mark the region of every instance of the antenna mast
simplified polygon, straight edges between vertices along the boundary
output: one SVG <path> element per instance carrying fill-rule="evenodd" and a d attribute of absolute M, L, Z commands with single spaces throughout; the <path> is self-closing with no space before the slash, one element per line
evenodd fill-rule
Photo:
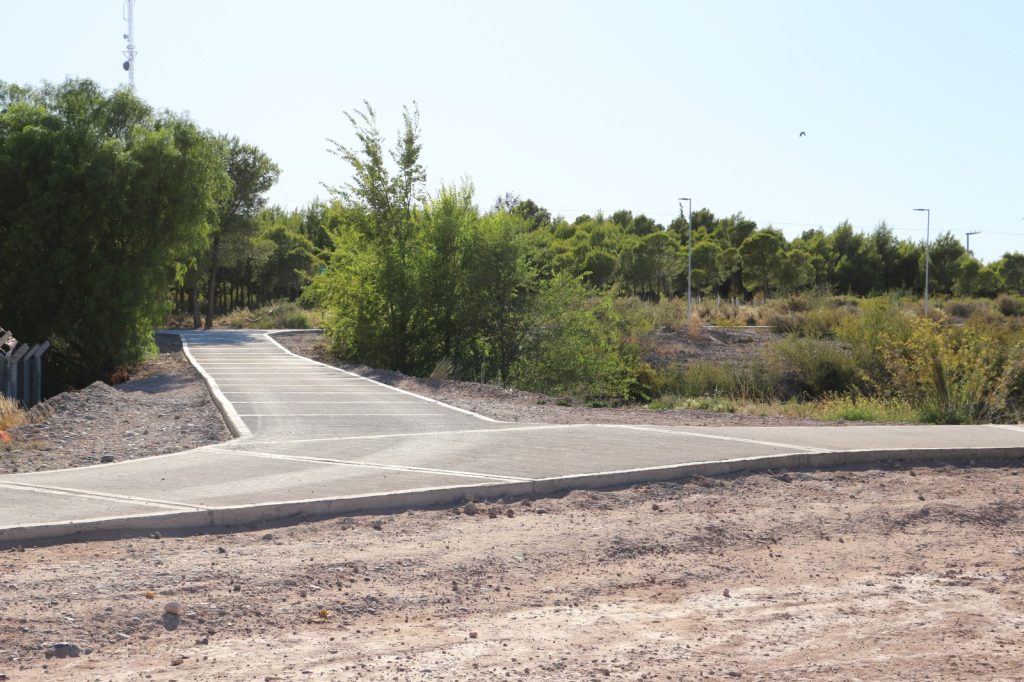
<path fill-rule="evenodd" d="M 123 18 L 128 23 L 128 32 L 123 35 L 124 39 L 127 41 L 126 48 L 123 53 L 126 59 L 123 64 L 123 69 L 129 73 L 129 81 L 130 87 L 134 90 L 135 85 L 134 78 L 134 65 L 137 52 L 134 42 L 134 27 L 133 12 L 135 0 L 124 0 Z"/>

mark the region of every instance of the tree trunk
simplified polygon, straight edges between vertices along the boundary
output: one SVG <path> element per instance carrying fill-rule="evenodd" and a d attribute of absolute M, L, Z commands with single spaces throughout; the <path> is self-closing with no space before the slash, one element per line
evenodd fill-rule
<path fill-rule="evenodd" d="M 217 287 L 216 276 L 219 264 L 219 257 L 220 235 L 218 234 L 214 236 L 211 251 L 211 263 L 209 273 L 208 306 L 205 325 L 205 329 L 212 329 L 217 299 Z"/>
<path fill-rule="evenodd" d="M 202 326 L 202 322 L 199 298 L 199 279 L 197 271 L 189 291 L 190 300 L 190 304 L 193 320 L 193 326 L 196 330 Z"/>

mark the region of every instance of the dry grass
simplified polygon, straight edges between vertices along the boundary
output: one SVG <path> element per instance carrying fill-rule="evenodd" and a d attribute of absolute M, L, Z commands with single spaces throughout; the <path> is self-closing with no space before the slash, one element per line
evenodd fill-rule
<path fill-rule="evenodd" d="M 28 413 L 21 407 L 19 402 L 5 396 L 0 396 L 0 431 L 5 431 L 22 425 L 28 423 Z"/>

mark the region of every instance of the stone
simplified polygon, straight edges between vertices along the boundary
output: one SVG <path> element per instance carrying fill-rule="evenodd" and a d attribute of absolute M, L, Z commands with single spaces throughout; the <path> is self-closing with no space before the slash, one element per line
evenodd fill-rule
<path fill-rule="evenodd" d="M 728 598 L 731 597 L 730 590 L 727 588 L 723 590 L 723 596 Z"/>
<path fill-rule="evenodd" d="M 181 616 L 181 606 L 179 602 L 175 601 L 171 601 L 166 603 L 164 607 L 164 612 L 176 616 Z"/>
<path fill-rule="evenodd" d="M 227 550 L 223 547 L 218 547 L 217 550 L 219 554 L 226 554 L 227 552 Z"/>
<path fill-rule="evenodd" d="M 472 639 L 477 639 L 478 637 L 478 632 L 474 631 L 470 631 L 469 634 L 469 638 Z"/>
<path fill-rule="evenodd" d="M 110 463 L 115 461 L 115 457 L 110 454 L 106 454 L 100 457 L 100 463 Z"/>
<path fill-rule="evenodd" d="M 52 655 L 58 658 L 77 657 L 81 655 L 81 650 L 79 646 L 73 643 L 63 642 L 53 644 L 52 649 Z"/>
<path fill-rule="evenodd" d="M 184 662 L 183 658 L 177 657 L 179 658 L 174 658 L 170 663 L 171 666 L 178 666 L 182 665 Z"/>
<path fill-rule="evenodd" d="M 116 639 L 120 641 L 124 641 L 130 639 L 130 635 L 127 634 L 122 632 L 120 632 L 116 634 Z"/>
<path fill-rule="evenodd" d="M 267 534 L 263 535 L 261 539 L 264 541 L 270 541 L 274 539 L 274 537 L 272 533 L 265 533 Z"/>
<path fill-rule="evenodd" d="M 513 508 L 508 508 L 506 511 L 506 516 L 510 518 L 512 518 L 515 516 L 515 512 Z"/>
<path fill-rule="evenodd" d="M 154 532 L 150 534 L 150 538 L 158 540 L 162 538 L 162 536 L 160 532 Z"/>
<path fill-rule="evenodd" d="M 471 516 L 477 514 L 477 508 L 474 502 L 468 502 L 463 508 L 463 513 Z"/>

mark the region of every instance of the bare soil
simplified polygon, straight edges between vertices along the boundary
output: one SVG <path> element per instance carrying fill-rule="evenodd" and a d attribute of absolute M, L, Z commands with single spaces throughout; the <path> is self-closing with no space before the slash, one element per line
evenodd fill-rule
<path fill-rule="evenodd" d="M 274 339 L 292 352 L 369 377 L 386 384 L 433 398 L 501 421 L 564 424 L 593 423 L 696 426 L 836 426 L 845 422 L 830 422 L 792 417 L 749 415 L 691 409 L 653 410 L 641 405 L 590 408 L 555 397 L 482 383 L 411 377 L 401 373 L 342 361 L 328 351 L 323 334 L 314 331 L 272 335 Z M 664 358 L 718 361 L 742 361 L 751 357 L 767 342 L 763 333 L 738 329 L 734 330 L 713 330 L 696 339 L 689 339 L 684 332 L 662 332 L 658 343 Z"/>
<path fill-rule="evenodd" d="M 0 550 L 0 679 L 15 680 L 488 680 L 497 679 L 586 680 L 604 679 L 1011 680 L 1024 676 L 1024 504 L 1019 463 L 990 462 L 974 467 L 883 467 L 704 478 L 604 492 L 575 492 L 559 499 L 477 502 L 472 507 L 301 522 L 296 525 L 181 537 L 111 539 Z M 169 602 L 178 602 L 179 615 L 164 613 Z"/>
<path fill-rule="evenodd" d="M 134 370 L 127 382 L 114 387 L 98 381 L 82 390 L 60 394 L 33 408 L 30 417 L 36 422 L 10 430 L 12 442 L 8 445 L 0 444 L 0 473 L 21 473 L 91 465 L 106 461 L 119 461 L 185 450 L 230 439 L 230 434 L 202 379 L 181 352 L 180 340 L 177 336 L 157 335 L 159 355 Z"/>

